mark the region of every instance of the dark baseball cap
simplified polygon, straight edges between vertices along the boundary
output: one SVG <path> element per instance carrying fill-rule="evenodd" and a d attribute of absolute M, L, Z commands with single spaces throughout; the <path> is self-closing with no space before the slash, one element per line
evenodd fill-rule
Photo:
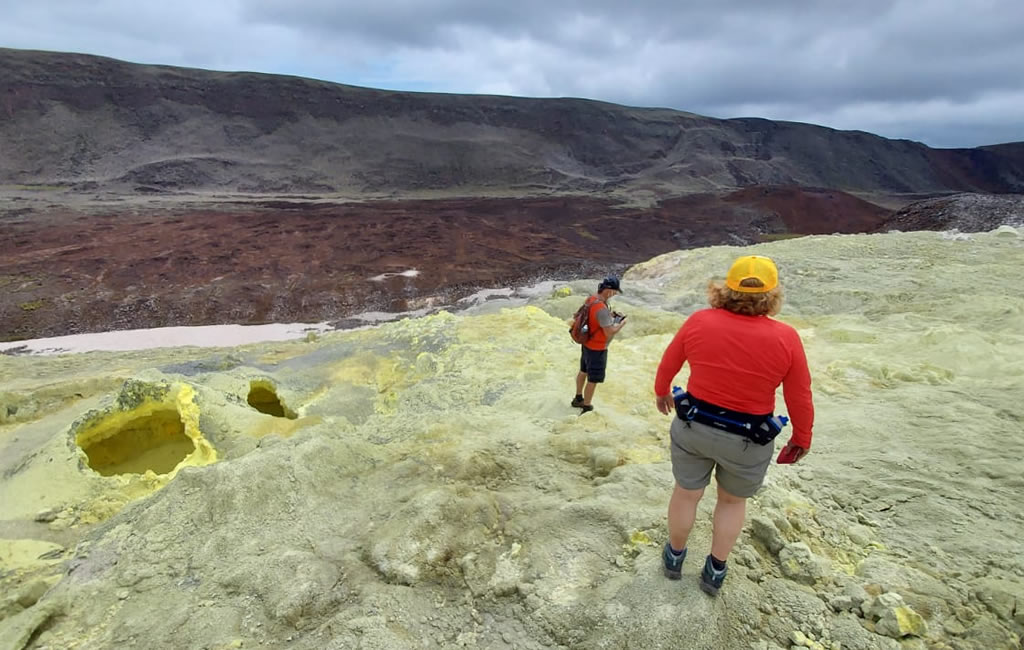
<path fill-rule="evenodd" d="M 603 279 L 599 285 L 598 292 L 602 291 L 606 289 L 612 289 L 620 293 L 622 293 L 620 286 L 620 282 L 618 277 L 610 276 Z"/>

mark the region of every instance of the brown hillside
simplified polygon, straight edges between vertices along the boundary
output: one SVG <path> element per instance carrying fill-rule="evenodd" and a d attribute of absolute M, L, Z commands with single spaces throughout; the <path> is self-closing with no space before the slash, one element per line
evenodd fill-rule
<path fill-rule="evenodd" d="M 758 209 L 767 214 L 774 214 L 783 224 L 782 232 L 809 234 L 855 233 L 875 230 L 890 216 L 891 211 L 840 191 L 791 187 L 751 187 L 737 191 L 724 198 L 726 202 Z"/>
<path fill-rule="evenodd" d="M 678 197 L 649 208 L 632 208 L 604 199 L 580 197 L 390 201 L 343 203 L 274 200 L 213 203 L 86 205 L 75 209 L 46 206 L 45 199 L 18 202 L 19 207 L 0 215 L 0 289 L 0 340 L 114 329 L 232 322 L 247 323 L 336 320 L 369 309 L 399 311 L 452 301 L 482 287 L 507 286 L 550 276 L 599 275 L 677 248 L 726 243 L 751 243 L 778 235 L 859 231 L 875 224 L 879 208 L 836 191 L 806 193 L 796 188 L 749 188 L 724 197 L 709 194 Z M 379 283 L 371 278 L 412 268 L 420 271 L 418 278 L 391 277 Z"/>

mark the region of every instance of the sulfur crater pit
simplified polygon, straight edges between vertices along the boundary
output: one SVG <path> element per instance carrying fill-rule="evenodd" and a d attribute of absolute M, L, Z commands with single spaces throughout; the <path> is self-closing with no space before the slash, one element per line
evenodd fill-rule
<path fill-rule="evenodd" d="M 148 469 L 157 474 L 167 474 L 195 449 L 192 440 L 185 435 L 184 425 L 175 409 L 161 409 L 128 421 L 108 432 L 109 437 L 79 443 L 88 458 L 88 464 L 92 469 L 105 476 L 129 473 L 144 474 Z"/>
<path fill-rule="evenodd" d="M 198 409 L 193 399 L 194 394 L 189 386 L 172 387 L 147 385 L 140 382 L 129 382 L 118 397 L 116 405 L 103 411 L 90 414 L 76 429 L 74 440 L 85 454 L 89 468 L 104 476 L 153 473 L 157 475 L 169 475 L 182 464 L 205 465 L 216 460 L 216 453 L 198 430 Z"/>
<path fill-rule="evenodd" d="M 295 419 L 297 415 L 283 403 L 277 394 L 273 384 L 265 380 L 253 380 L 250 384 L 250 390 L 247 399 L 249 405 L 260 412 L 271 416 Z"/>

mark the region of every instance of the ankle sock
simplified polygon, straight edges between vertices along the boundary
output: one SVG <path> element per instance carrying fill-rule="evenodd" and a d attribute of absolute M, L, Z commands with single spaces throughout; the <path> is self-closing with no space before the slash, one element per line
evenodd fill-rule
<path fill-rule="evenodd" d="M 681 556 L 684 552 L 685 551 L 685 547 L 681 550 L 676 550 L 670 543 L 669 545 L 669 549 L 672 554 L 677 557 Z"/>
<path fill-rule="evenodd" d="M 716 571 L 720 571 L 724 570 L 726 566 L 726 562 L 718 559 L 714 556 L 710 554 L 711 563 L 713 567 Z"/>
<path fill-rule="evenodd" d="M 583 399 L 583 395 L 581 394 L 576 394 L 575 396 L 575 400 L 581 400 Z"/>

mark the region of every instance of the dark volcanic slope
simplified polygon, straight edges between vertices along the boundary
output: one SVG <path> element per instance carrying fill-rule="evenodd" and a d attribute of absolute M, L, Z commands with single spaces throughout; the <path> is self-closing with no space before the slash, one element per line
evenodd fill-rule
<path fill-rule="evenodd" d="M 726 195 L 700 194 L 669 200 L 649 209 L 626 208 L 605 200 L 582 197 L 371 202 L 338 204 L 254 200 L 226 206 L 171 206 L 85 213 L 65 208 L 16 208 L 0 215 L 0 341 L 89 331 L 194 324 L 314 321 L 337 319 L 368 309 L 401 310 L 450 301 L 479 287 L 510 285 L 549 275 L 598 275 L 679 247 L 752 242 L 777 235 L 867 231 L 878 227 L 884 217 L 876 206 L 835 191 L 804 191 L 793 188 L 760 188 Z M 378 282 L 370 278 L 412 268 L 421 271 L 417 278 L 393 276 Z"/>
<path fill-rule="evenodd" d="M 905 231 L 922 230 L 958 230 L 962 232 L 972 232 L 989 231 L 1003 225 L 1024 226 L 1024 195 L 1000 195 L 961 194 L 915 202 L 899 210 L 886 221 L 880 230 L 888 230 L 893 229 Z"/>
<path fill-rule="evenodd" d="M 0 184 L 38 184 L 141 191 L 214 189 L 253 192 L 357 192 L 396 193 L 428 188 L 456 190 L 468 196 L 482 189 L 568 192 L 599 189 L 652 190 L 660 196 L 770 184 L 833 188 L 876 193 L 1024 192 L 1024 147 L 1013 146 L 937 151 L 914 142 L 889 140 L 862 132 L 842 132 L 810 125 L 754 119 L 718 120 L 666 109 L 641 109 L 576 99 L 534 99 L 379 91 L 291 77 L 138 65 L 92 56 L 0 49 Z"/>

